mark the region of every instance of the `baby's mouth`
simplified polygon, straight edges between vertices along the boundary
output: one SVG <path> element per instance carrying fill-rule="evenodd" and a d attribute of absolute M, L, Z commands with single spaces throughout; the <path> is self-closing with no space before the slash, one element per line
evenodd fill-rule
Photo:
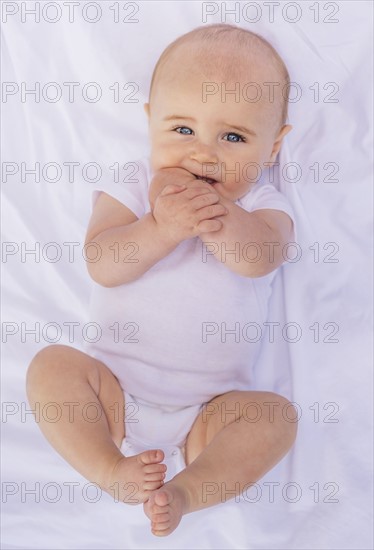
<path fill-rule="evenodd" d="M 207 182 L 208 184 L 212 184 L 217 183 L 217 180 L 216 180 L 212 178 L 205 177 L 194 174 L 197 180 L 198 179 Z"/>

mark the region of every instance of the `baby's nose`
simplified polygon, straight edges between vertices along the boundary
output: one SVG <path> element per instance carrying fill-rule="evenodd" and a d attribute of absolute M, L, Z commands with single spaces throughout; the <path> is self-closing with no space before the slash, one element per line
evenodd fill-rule
<path fill-rule="evenodd" d="M 190 158 L 202 164 L 205 163 L 217 163 L 218 159 L 217 154 L 214 148 L 206 144 L 201 143 L 195 144 L 191 147 L 190 154 Z"/>

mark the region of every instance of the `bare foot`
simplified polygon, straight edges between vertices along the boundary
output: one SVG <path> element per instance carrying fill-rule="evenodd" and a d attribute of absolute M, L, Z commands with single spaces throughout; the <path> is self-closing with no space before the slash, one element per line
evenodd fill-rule
<path fill-rule="evenodd" d="M 171 480 L 161 488 L 152 492 L 149 497 L 149 500 L 143 504 L 144 511 L 151 521 L 151 530 L 154 535 L 159 536 L 166 536 L 172 533 L 176 528 L 180 522 L 183 514 L 187 512 L 189 499 L 188 493 L 181 486 L 173 484 Z"/>
<path fill-rule="evenodd" d="M 164 452 L 161 450 L 148 450 L 130 457 L 123 456 L 117 463 L 113 469 L 108 482 L 104 488 L 115 500 L 134 505 L 144 503 L 149 497 L 151 492 L 161 487 L 164 483 L 165 473 L 167 468 L 165 464 L 160 464 L 164 458 Z"/>

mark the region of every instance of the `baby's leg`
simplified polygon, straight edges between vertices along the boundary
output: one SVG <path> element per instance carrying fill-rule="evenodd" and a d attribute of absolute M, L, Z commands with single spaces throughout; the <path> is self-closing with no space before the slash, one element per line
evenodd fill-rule
<path fill-rule="evenodd" d="M 182 515 L 218 504 L 240 495 L 245 490 L 249 490 L 250 486 L 261 478 L 282 459 L 291 447 L 296 437 L 297 426 L 296 422 L 297 414 L 292 404 L 279 395 L 270 392 L 246 391 L 232 391 L 215 398 L 204 407 L 191 428 L 186 443 L 186 461 L 187 467 L 162 487 L 152 493 L 149 499 L 144 505 L 145 512 L 151 520 L 153 535 L 164 536 L 170 534 L 180 522 Z"/>
<path fill-rule="evenodd" d="M 47 417 L 41 413 L 36 419 L 43 434 L 64 459 L 89 481 L 96 483 L 116 499 L 131 504 L 138 504 L 147 500 L 151 491 L 160 487 L 163 483 L 166 466 L 159 463 L 165 458 L 162 450 L 148 450 L 132 457 L 124 457 L 120 449 L 125 432 L 123 392 L 116 378 L 103 363 L 74 348 L 62 345 L 51 345 L 40 351 L 33 359 L 27 373 L 27 393 L 31 408 L 36 409 L 36 403 L 42 412 L 46 403 L 57 403 L 62 414 L 61 418 L 56 422 L 49 422 Z"/>

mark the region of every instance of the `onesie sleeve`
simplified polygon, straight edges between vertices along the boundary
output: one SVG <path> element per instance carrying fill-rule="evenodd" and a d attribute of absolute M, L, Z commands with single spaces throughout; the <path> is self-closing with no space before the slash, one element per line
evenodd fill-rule
<path fill-rule="evenodd" d="M 271 209 L 280 210 L 288 214 L 293 222 L 293 242 L 296 242 L 296 220 L 294 212 L 291 205 L 286 196 L 279 191 L 272 184 L 263 184 L 258 181 L 246 195 L 237 201 L 237 204 L 247 211 L 251 212 L 262 209 Z"/>
<path fill-rule="evenodd" d="M 148 195 L 148 191 L 150 178 L 150 171 L 148 159 L 144 158 L 133 162 L 129 162 L 125 164 L 126 169 L 121 171 L 120 182 L 107 182 L 104 184 L 96 183 L 92 192 L 92 210 L 101 192 L 105 192 L 123 204 L 133 212 L 139 219 L 150 210 Z"/>

